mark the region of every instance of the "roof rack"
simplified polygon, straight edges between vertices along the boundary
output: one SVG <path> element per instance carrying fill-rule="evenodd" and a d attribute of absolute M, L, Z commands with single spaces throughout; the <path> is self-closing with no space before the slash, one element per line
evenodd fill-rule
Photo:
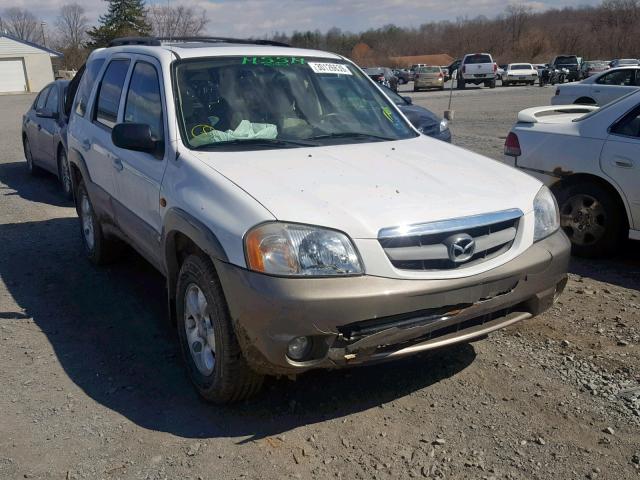
<path fill-rule="evenodd" d="M 112 40 L 108 45 L 108 47 L 131 45 L 161 46 L 163 42 L 178 42 L 176 43 L 185 42 L 222 43 L 243 44 L 264 45 L 271 46 L 290 47 L 286 43 L 269 40 L 253 39 L 240 39 L 224 37 L 218 37 L 204 36 L 202 37 L 197 36 L 193 37 L 123 37 Z"/>
<path fill-rule="evenodd" d="M 157 38 L 153 37 L 135 37 L 125 37 L 117 38 L 108 43 L 108 47 L 113 47 L 129 45 L 136 45 L 157 46 L 161 46 L 161 42 Z"/>

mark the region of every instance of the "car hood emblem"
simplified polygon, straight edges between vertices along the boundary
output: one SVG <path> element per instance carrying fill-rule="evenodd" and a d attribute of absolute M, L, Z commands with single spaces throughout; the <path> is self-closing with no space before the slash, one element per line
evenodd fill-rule
<path fill-rule="evenodd" d="M 465 262 L 472 258 L 475 252 L 476 244 L 474 239 L 469 235 L 465 233 L 458 233 L 447 238 L 444 243 L 447 248 L 449 259 L 455 263 L 460 263 Z"/>

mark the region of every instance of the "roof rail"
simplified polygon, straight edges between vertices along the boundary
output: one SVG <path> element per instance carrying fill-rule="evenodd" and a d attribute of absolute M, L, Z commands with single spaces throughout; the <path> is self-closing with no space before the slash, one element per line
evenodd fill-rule
<path fill-rule="evenodd" d="M 240 39 L 223 37 L 197 36 L 192 37 L 124 37 L 115 39 L 108 43 L 108 47 L 113 47 L 129 45 L 161 46 L 163 42 L 194 42 L 217 43 L 247 44 L 289 47 L 286 43 L 269 40 L 253 39 Z"/>
<path fill-rule="evenodd" d="M 108 47 L 112 47 L 128 45 L 138 45 L 157 46 L 161 45 L 160 41 L 154 37 L 133 37 L 125 37 L 117 38 L 108 43 Z"/>
<path fill-rule="evenodd" d="M 271 40 L 253 39 L 241 39 L 224 37 L 208 36 L 194 36 L 190 37 L 157 37 L 157 40 L 164 42 L 194 42 L 217 43 L 249 44 L 274 46 L 289 47 L 291 46 L 285 43 Z"/>

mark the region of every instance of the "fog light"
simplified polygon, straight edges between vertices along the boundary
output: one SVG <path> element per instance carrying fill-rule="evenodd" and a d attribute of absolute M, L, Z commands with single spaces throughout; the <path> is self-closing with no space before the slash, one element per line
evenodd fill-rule
<path fill-rule="evenodd" d="M 290 341 L 288 346 L 287 353 L 288 357 L 295 361 L 301 361 L 305 359 L 309 353 L 311 349 L 312 344 L 309 337 L 303 336 L 294 338 Z"/>

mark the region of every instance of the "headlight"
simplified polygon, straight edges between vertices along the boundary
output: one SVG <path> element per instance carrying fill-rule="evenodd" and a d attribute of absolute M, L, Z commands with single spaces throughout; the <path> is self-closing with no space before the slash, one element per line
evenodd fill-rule
<path fill-rule="evenodd" d="M 448 126 L 448 122 L 446 119 L 442 119 L 444 120 L 441 120 L 440 125 L 439 123 L 440 132 L 444 132 L 445 131 L 449 128 Z"/>
<path fill-rule="evenodd" d="M 534 200 L 535 227 L 534 230 L 534 242 L 545 238 L 558 230 L 560 225 L 559 212 L 555 198 L 549 189 L 544 185 L 537 194 Z"/>
<path fill-rule="evenodd" d="M 260 225 L 249 231 L 245 237 L 245 248 L 248 267 L 252 270 L 273 275 L 290 276 L 341 276 L 362 274 L 363 270 L 359 257 L 352 242 L 345 234 L 336 231 L 307 225 L 273 222 Z"/>

